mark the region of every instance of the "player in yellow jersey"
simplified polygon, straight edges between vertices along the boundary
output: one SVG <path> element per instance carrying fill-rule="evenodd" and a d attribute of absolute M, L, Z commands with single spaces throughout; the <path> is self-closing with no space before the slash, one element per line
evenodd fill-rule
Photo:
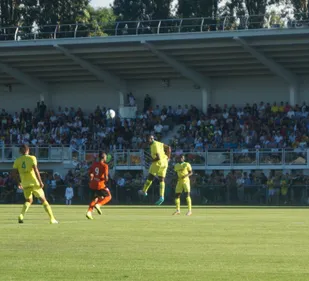
<path fill-rule="evenodd" d="M 180 155 L 182 156 L 179 156 L 179 163 L 177 163 L 174 167 L 174 171 L 177 173 L 178 179 L 175 192 L 175 200 L 176 210 L 173 215 L 179 215 L 180 213 L 180 198 L 182 193 L 184 192 L 186 199 L 188 207 L 188 211 L 186 215 L 188 216 L 192 215 L 192 209 L 190 193 L 190 178 L 193 174 L 191 165 L 187 162 L 185 162 L 185 158 L 184 155 Z"/>
<path fill-rule="evenodd" d="M 156 175 L 160 182 L 160 196 L 159 200 L 154 204 L 160 205 L 164 202 L 165 184 L 165 179 L 168 167 L 168 162 L 170 158 L 171 154 L 171 148 L 167 145 L 163 143 L 154 140 L 154 135 L 148 136 L 148 141 L 150 145 L 151 155 L 152 159 L 152 163 L 149 169 L 149 174 L 147 179 L 144 185 L 143 190 L 139 190 L 139 194 L 143 196 L 147 196 L 147 192 L 153 181 Z"/>
<path fill-rule="evenodd" d="M 26 145 L 21 145 L 20 150 L 21 156 L 15 160 L 13 167 L 13 172 L 15 176 L 19 176 L 19 182 L 18 187 L 23 190 L 26 203 L 23 206 L 21 213 L 18 218 L 18 223 L 23 223 L 25 213 L 27 212 L 29 208 L 33 201 L 33 195 L 37 198 L 39 198 L 45 210 L 48 214 L 50 219 L 50 224 L 56 224 L 58 223 L 54 217 L 52 210 L 45 196 L 43 189 L 44 185 L 41 179 L 39 170 L 38 170 L 36 157 L 29 155 L 29 147 Z"/>

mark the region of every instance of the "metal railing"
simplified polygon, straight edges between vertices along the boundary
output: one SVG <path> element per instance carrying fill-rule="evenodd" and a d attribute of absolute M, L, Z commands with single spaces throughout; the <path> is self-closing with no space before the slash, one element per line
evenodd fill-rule
<path fill-rule="evenodd" d="M 269 166 L 281 168 L 286 167 L 297 169 L 309 168 L 309 149 L 273 149 L 253 150 L 244 149 L 240 150 L 211 150 L 204 152 L 192 151 L 180 152 L 186 156 L 186 161 L 190 162 L 196 169 L 211 169 L 218 168 L 226 169 L 233 168 L 262 169 Z M 92 162 L 96 157 L 98 151 L 94 151 L 84 150 L 82 146 L 80 149 L 73 149 L 68 146 L 37 146 L 30 149 L 31 154 L 36 156 L 39 161 L 44 162 L 48 162 L 53 161 L 57 162 L 70 161 L 83 161 Z M 141 150 L 118 150 L 110 153 L 109 163 L 111 167 L 126 169 L 126 168 L 135 167 L 139 169 L 148 168 L 151 163 L 150 155 L 147 151 Z M 15 146 L 8 147 L 3 145 L 0 149 L 0 162 L 13 162 L 19 155 L 19 148 Z M 171 165 L 177 161 L 177 155 L 181 153 L 176 151 L 172 153 Z"/>
<path fill-rule="evenodd" d="M 129 35 L 152 34 L 181 33 L 185 33 L 215 31 L 222 31 L 253 30 L 264 28 L 266 29 L 289 28 L 309 28 L 309 16 L 307 12 L 302 14 L 294 14 L 293 18 L 289 18 L 282 14 L 254 15 L 246 15 L 237 17 L 231 16 L 225 16 L 214 18 L 209 17 L 195 18 L 177 18 L 157 20 L 127 21 L 112 22 L 105 24 L 98 24 L 96 25 L 84 23 L 61 24 L 37 26 L 0 27 L 0 40 L 32 40 L 47 39 L 70 38 L 93 37 Z"/>
<path fill-rule="evenodd" d="M 79 152 L 73 150 L 67 146 L 38 146 L 34 147 L 30 147 L 30 154 L 36 156 L 39 161 L 44 162 L 61 162 L 66 161 L 79 160 Z M 0 149 L 0 162 L 12 162 L 20 156 L 19 147 L 15 146 L 7 147 L 3 145 Z"/>
<path fill-rule="evenodd" d="M 227 169 L 239 167 L 241 169 L 262 169 L 270 166 L 279 168 L 288 167 L 292 169 L 303 169 L 309 167 L 309 149 L 300 150 L 300 149 L 291 150 L 287 149 L 276 149 L 250 150 L 244 149 L 242 150 L 211 150 L 204 152 L 197 152 L 193 151 L 183 152 L 186 157 L 186 161 L 190 162 L 195 169 L 220 169 L 222 168 Z M 150 164 L 150 157 L 148 152 L 143 150 L 130 150 L 128 151 L 117 151 L 113 153 L 113 167 L 123 169 L 130 167 L 149 168 Z M 171 164 L 176 163 L 178 153 L 173 151 L 172 155 Z M 91 155 L 86 160 L 91 161 L 96 153 L 86 151 L 86 155 Z"/>

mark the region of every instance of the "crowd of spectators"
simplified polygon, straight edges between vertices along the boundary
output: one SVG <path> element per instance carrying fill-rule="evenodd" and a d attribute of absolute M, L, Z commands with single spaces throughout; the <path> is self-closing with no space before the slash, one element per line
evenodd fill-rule
<path fill-rule="evenodd" d="M 4 108 L 0 114 L 1 122 L 0 134 L 2 143 L 7 146 L 25 143 L 32 146 L 65 145 L 70 145 L 73 150 L 78 150 L 81 146 L 89 150 L 96 150 L 103 149 L 108 150 L 137 149 L 145 147 L 145 137 L 147 133 L 155 133 L 159 139 L 174 126 L 182 124 L 181 128 L 171 141 L 171 145 L 174 150 L 179 149 L 186 151 L 191 150 L 199 151 L 225 149 L 253 149 L 306 148 L 309 140 L 308 136 L 309 122 L 309 108 L 306 104 L 291 106 L 287 103 L 272 104 L 261 102 L 257 104 L 247 104 L 243 107 L 223 105 L 208 106 L 207 114 L 204 114 L 194 106 L 180 105 L 175 108 L 171 106 L 153 106 L 151 98 L 147 95 L 145 98 L 143 111 L 137 113 L 136 119 L 122 119 L 117 117 L 113 120 L 108 120 L 105 113 L 108 107 L 98 107 L 91 113 L 85 113 L 81 108 L 65 107 L 60 106 L 55 110 L 48 108 L 43 101 L 39 103 L 34 111 L 24 109 L 11 115 Z M 128 96 L 128 105 L 134 106 L 136 101 L 131 92 Z"/>
<path fill-rule="evenodd" d="M 305 205 L 309 204 L 309 176 L 303 174 L 303 171 L 296 171 L 289 173 L 278 171 L 273 171 L 265 175 L 263 171 L 257 170 L 246 171 L 234 170 L 229 172 L 216 170 L 211 172 L 199 171 L 195 171 L 191 179 L 191 194 L 195 204 L 263 204 L 276 205 L 293 204 L 297 205 L 301 204 Z M 72 201 L 73 204 L 86 204 L 89 200 L 88 175 L 87 171 L 90 163 L 80 162 L 75 168 L 71 170 L 63 177 L 56 173 L 43 172 L 42 177 L 44 182 L 46 195 L 50 202 L 56 203 L 65 204 L 66 200 L 65 196 L 67 187 L 72 187 L 74 191 Z M 138 196 L 138 191 L 143 185 L 145 179 L 141 171 L 118 171 L 110 177 L 109 186 L 113 195 L 113 200 L 112 204 L 131 204 L 150 203 L 158 196 L 159 186 L 159 182 L 154 181 L 153 186 L 149 192 L 149 201 L 145 201 Z M 22 191 L 17 188 L 16 182 L 9 173 L 0 174 L 0 203 L 14 203 L 23 201 L 23 196 Z M 166 201 L 173 204 L 174 194 L 177 179 L 174 175 L 168 175 L 166 182 Z"/>
<path fill-rule="evenodd" d="M 308 136 L 309 122 L 309 108 L 305 102 L 301 105 L 291 106 L 287 103 L 282 102 L 278 105 L 275 101 L 273 104 L 261 102 L 260 103 L 251 105 L 247 103 L 244 107 L 231 106 L 225 105 L 222 107 L 209 105 L 206 115 L 200 114 L 194 115 L 190 114 L 190 118 L 184 124 L 172 141 L 173 148 L 181 147 L 182 149 L 200 151 L 222 149 L 255 149 L 302 148 L 306 148 L 309 140 Z"/>

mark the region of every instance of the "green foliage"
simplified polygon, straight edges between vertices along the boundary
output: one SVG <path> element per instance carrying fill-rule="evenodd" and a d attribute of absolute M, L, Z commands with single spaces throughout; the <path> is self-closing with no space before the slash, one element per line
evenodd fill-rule
<path fill-rule="evenodd" d="M 90 36 L 105 36 L 110 34 L 114 34 L 114 32 L 116 17 L 113 12 L 114 11 L 110 8 L 103 8 L 93 9 L 95 8 L 88 6 L 88 10 L 90 17 L 90 21 L 91 29 Z"/>
<path fill-rule="evenodd" d="M 13 26 L 17 26 L 19 23 L 20 17 L 20 13 L 21 9 L 20 8 L 20 4 L 23 2 L 20 0 L 1 0 L 0 3 L 0 26 L 2 27 Z"/>
<path fill-rule="evenodd" d="M 295 14 L 295 18 L 299 20 L 304 20 L 309 18 L 309 0 L 291 0 L 291 1 L 293 5 Z"/>
<path fill-rule="evenodd" d="M 79 24 L 77 36 L 102 36 L 114 34 L 116 21 L 131 21 L 126 23 L 119 24 L 119 31 L 124 34 L 147 33 L 155 33 L 159 19 L 175 18 L 171 11 L 172 0 L 115 0 L 111 8 L 103 8 L 95 9 L 89 5 L 91 0 L 0 0 L 0 26 L 4 27 L 11 26 L 23 26 L 23 33 L 20 37 L 24 39 L 36 30 L 39 38 L 50 38 L 55 31 L 55 26 L 60 24 L 61 28 L 57 32 L 57 37 L 73 37 L 75 29 L 75 22 Z M 308 20 L 309 0 L 232 0 L 228 1 L 220 0 L 179 0 L 176 9 L 176 20 L 161 24 L 161 32 L 168 32 L 173 28 L 179 28 L 180 18 L 190 18 L 189 20 L 183 21 L 181 31 L 199 31 L 200 20 L 191 19 L 205 17 L 204 30 L 214 30 L 223 24 L 217 20 L 218 17 L 229 16 L 225 24 L 226 29 L 260 28 L 265 26 L 264 15 L 267 15 L 268 7 L 273 4 L 292 2 L 296 20 Z M 14 28 L 0 29 L 0 35 L 6 39 L 14 39 Z M 283 23 L 275 13 L 271 11 L 269 25 L 276 24 L 283 27 Z M 142 21 L 137 31 L 137 23 L 132 21 Z M 244 18 L 249 15 L 249 22 Z M 236 21 L 241 16 L 241 20 Z M 221 9 L 218 8 L 221 3 Z"/>
<path fill-rule="evenodd" d="M 183 18 L 200 17 L 215 17 L 217 16 L 219 0 L 190 0 L 192 1 L 184 0 L 179 0 L 178 3 L 177 10 L 177 14 L 178 16 Z"/>

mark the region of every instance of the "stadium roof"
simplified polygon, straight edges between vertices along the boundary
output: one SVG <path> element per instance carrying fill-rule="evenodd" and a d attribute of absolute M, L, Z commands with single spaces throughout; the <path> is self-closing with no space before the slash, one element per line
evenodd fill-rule
<path fill-rule="evenodd" d="M 294 29 L 269 29 L 183 33 L 116 36 L 83 38 L 74 38 L 8 41 L 0 41 L 0 84 L 11 84 L 20 83 L 20 79 L 16 80 L 17 76 L 11 74 L 16 70 L 20 73 L 46 83 L 55 82 L 88 81 L 95 81 L 99 78 L 88 68 L 94 66 L 96 71 L 104 71 L 122 80 L 165 79 L 180 78 L 183 74 L 143 43 L 147 42 L 156 50 L 160 51 L 166 55 L 192 70 L 201 74 L 206 77 L 219 77 L 253 75 L 274 75 L 270 68 L 248 50 L 247 46 L 283 67 L 287 71 L 297 75 L 309 74 L 309 28 Z M 88 65 L 81 63 L 80 59 Z"/>

